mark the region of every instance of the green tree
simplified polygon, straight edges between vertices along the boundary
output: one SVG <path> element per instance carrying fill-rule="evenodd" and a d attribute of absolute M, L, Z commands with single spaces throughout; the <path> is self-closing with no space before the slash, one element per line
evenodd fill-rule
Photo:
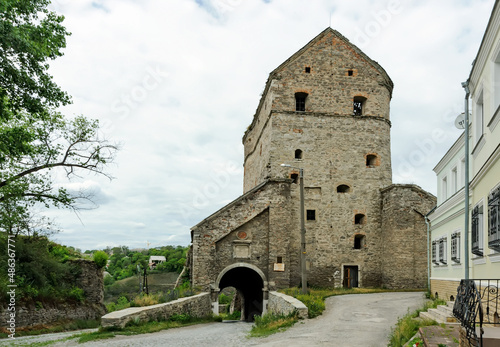
<path fill-rule="evenodd" d="M 64 170 L 69 179 L 83 172 L 92 172 L 110 177 L 104 171 L 105 166 L 113 160 L 118 146 L 99 137 L 99 123 L 95 120 L 89 120 L 82 116 L 67 119 L 55 109 L 70 103 L 70 97 L 56 85 L 48 71 L 49 66 L 48 62 L 62 55 L 68 33 L 62 24 L 64 18 L 47 9 L 50 0 L 0 0 L 0 230 L 15 234 L 45 234 L 53 228 L 45 218 L 34 219 L 33 209 L 38 204 L 47 207 L 53 206 L 78 209 L 80 202 L 91 201 L 91 195 L 86 192 L 69 192 L 63 188 L 56 188 L 53 179 L 55 170 Z"/>

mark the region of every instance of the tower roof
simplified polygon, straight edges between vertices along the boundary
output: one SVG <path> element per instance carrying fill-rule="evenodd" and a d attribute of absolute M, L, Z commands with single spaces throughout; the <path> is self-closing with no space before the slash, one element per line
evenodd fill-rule
<path fill-rule="evenodd" d="M 328 35 L 332 35 L 341 40 L 345 43 L 351 48 L 367 62 L 383 76 L 387 83 L 387 86 L 391 94 L 394 85 L 392 81 L 385 70 L 375 61 L 370 58 L 356 46 L 340 33 L 332 28 L 328 27 L 319 34 L 280 65 L 270 73 L 268 81 L 272 79 L 273 76 L 299 57 L 305 52 L 312 46 L 323 38 Z"/>
<path fill-rule="evenodd" d="M 362 60 L 369 66 L 374 69 L 379 76 L 379 84 L 386 87 L 391 97 L 394 85 L 391 79 L 381 65 L 370 58 L 357 47 L 353 44 L 345 37 L 337 31 L 329 27 L 328 27 L 311 40 L 305 45 L 281 64 L 270 73 L 256 111 L 252 122 L 243 136 L 243 142 L 248 132 L 248 131 L 254 127 L 257 117 L 260 112 L 273 80 L 277 79 L 280 73 L 291 65 L 305 53 L 323 40 L 328 39 L 329 36 L 336 39 L 329 40 L 331 46 L 339 42 L 343 43 L 346 47 Z"/>

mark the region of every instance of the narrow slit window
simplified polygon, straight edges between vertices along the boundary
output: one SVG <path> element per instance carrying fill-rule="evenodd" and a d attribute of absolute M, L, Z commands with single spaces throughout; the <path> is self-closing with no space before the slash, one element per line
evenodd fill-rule
<path fill-rule="evenodd" d="M 365 106 L 366 98 L 359 96 L 357 96 L 353 98 L 353 115 L 358 116 L 359 116 L 363 115 Z"/>
<path fill-rule="evenodd" d="M 341 185 L 337 186 L 337 193 L 349 193 L 351 189 L 348 185 Z"/>
<path fill-rule="evenodd" d="M 296 106 L 296 111 L 300 111 L 302 112 L 306 110 L 306 101 L 308 94 L 306 93 L 300 92 L 295 94 Z"/>
<path fill-rule="evenodd" d="M 356 234 L 354 238 L 354 249 L 361 249 L 364 247 L 365 243 L 365 236 L 360 234 Z"/>
<path fill-rule="evenodd" d="M 371 168 L 377 166 L 378 163 L 377 156 L 378 155 L 370 154 L 366 156 L 366 166 Z"/>
<path fill-rule="evenodd" d="M 357 225 L 362 225 L 366 223 L 366 216 L 363 214 L 356 214 L 355 216 L 354 223 Z"/>
<path fill-rule="evenodd" d="M 316 220 L 316 211 L 314 210 L 307 210 L 306 213 L 306 219 L 309 220 Z"/>

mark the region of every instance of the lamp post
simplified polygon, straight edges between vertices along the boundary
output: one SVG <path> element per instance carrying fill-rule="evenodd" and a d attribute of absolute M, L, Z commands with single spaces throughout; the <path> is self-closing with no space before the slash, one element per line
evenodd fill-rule
<path fill-rule="evenodd" d="M 465 173 L 464 177 L 465 183 L 464 189 L 465 197 L 465 217 L 464 234 L 465 238 L 464 247 L 465 259 L 464 263 L 465 271 L 465 279 L 468 280 L 469 278 L 469 251 L 468 247 L 469 237 L 468 239 L 469 231 L 469 105 L 468 101 L 470 92 L 469 89 L 469 80 L 462 83 L 462 87 L 463 87 L 466 93 L 465 98 L 464 109 L 465 117 L 464 121 L 465 131 Z"/>
<path fill-rule="evenodd" d="M 304 176 L 302 168 L 293 167 L 288 164 L 281 164 L 282 167 L 294 168 L 299 170 L 299 175 L 300 197 L 300 222 L 301 244 L 301 274 L 302 290 L 302 294 L 307 294 L 307 283 L 306 260 L 306 252 L 305 227 L 304 204 Z"/>

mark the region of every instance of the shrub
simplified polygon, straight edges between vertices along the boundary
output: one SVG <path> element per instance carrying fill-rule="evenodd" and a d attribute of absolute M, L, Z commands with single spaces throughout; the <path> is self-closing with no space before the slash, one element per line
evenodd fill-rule
<path fill-rule="evenodd" d="M 93 256 L 93 260 L 99 268 L 104 268 L 107 264 L 108 259 L 108 255 L 103 251 L 96 251 Z"/>
<path fill-rule="evenodd" d="M 69 297 L 70 297 L 81 302 L 82 302 L 85 300 L 85 296 L 84 291 L 83 289 L 77 287 L 73 287 L 70 291 L 69 293 Z"/>

